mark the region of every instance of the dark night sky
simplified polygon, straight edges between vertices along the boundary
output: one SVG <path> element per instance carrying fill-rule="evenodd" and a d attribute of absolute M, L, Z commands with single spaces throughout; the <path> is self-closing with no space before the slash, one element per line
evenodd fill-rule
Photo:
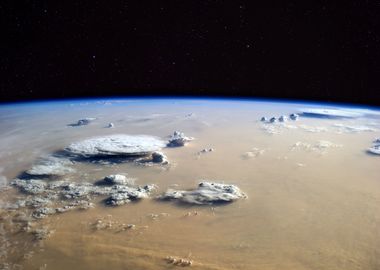
<path fill-rule="evenodd" d="M 1 40 L 0 45 L 0 101 L 29 99 L 116 95 L 209 95 L 312 99 L 317 100 L 351 102 L 380 105 L 380 34 L 375 30 L 379 25 L 380 5 L 369 1 L 347 1 L 334 4 L 334 1 L 292 1 L 271 6 L 266 0 L 267 6 L 260 6 L 251 1 L 91 1 L 8 1 L 0 3 Z"/>

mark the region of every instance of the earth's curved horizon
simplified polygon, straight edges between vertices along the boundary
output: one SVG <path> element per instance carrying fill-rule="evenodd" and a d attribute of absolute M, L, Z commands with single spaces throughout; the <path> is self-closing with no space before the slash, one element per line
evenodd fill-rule
<path fill-rule="evenodd" d="M 0 268 L 9 269 L 168 269 L 183 267 L 203 269 L 380 269 L 380 182 L 378 178 L 380 155 L 380 107 L 308 101 L 234 98 L 168 97 L 100 97 L 93 99 L 50 100 L 0 104 Z"/>
<path fill-rule="evenodd" d="M 137 100 L 146 101 L 168 101 L 173 100 L 192 101 L 209 101 L 213 102 L 222 101 L 248 102 L 271 103 L 306 104 L 318 106 L 356 108 L 369 108 L 375 110 L 380 109 L 380 105 L 350 102 L 335 100 L 321 100 L 323 99 L 314 100 L 294 98 L 259 97 L 235 96 L 223 96 L 214 95 L 210 96 L 184 95 L 168 95 L 164 96 L 158 95 L 145 95 L 137 96 L 139 95 L 132 96 L 114 95 L 112 96 L 92 96 L 57 98 L 42 98 L 11 100 L 0 101 L 0 106 L 13 105 L 25 105 L 51 103 L 89 102 L 110 101 L 129 101 Z"/>

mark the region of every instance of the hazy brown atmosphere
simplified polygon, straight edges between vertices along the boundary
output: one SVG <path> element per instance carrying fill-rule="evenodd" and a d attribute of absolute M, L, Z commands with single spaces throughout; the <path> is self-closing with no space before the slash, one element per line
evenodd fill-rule
<path fill-rule="evenodd" d="M 24 209 L 8 209 L 7 204 L 15 201 L 21 192 L 12 187 L 4 187 L 0 195 L 0 268 L 8 269 L 173 269 L 183 267 L 171 264 L 165 259 L 169 256 L 191 260 L 193 269 L 360 269 L 373 270 L 380 269 L 380 157 L 366 152 L 376 137 L 380 137 L 380 111 L 367 111 L 364 117 L 327 119 L 300 116 L 299 120 L 282 123 L 261 123 L 260 118 L 300 113 L 299 109 L 323 106 L 302 104 L 232 101 L 182 100 L 144 101 L 140 100 L 113 100 L 108 102 L 92 101 L 3 105 L 0 109 L 0 175 L 4 185 L 31 167 L 39 157 L 61 150 L 70 143 L 91 137 L 113 134 L 146 134 L 165 138 L 177 130 L 195 138 L 184 147 L 162 148 L 170 161 L 170 165 L 140 166 L 133 163 L 105 164 L 75 163 L 76 172 L 62 177 L 71 181 L 96 182 L 111 174 L 125 174 L 136 179 L 138 185 L 154 183 L 159 187 L 150 198 L 116 207 L 105 206 L 101 196 L 96 198 L 94 209 L 76 210 L 33 221 L 34 226 L 48 227 L 51 232 L 50 238 L 38 241 L 20 227 L 17 218 Z M 203 179 L 237 185 L 248 197 L 229 204 L 200 206 L 158 201 L 154 198 L 171 187 L 178 189 L 192 189 Z M 95 121 L 85 126 L 73 127 L 68 125 L 85 117 L 96 117 Z M 119 230 L 121 224 L 134 224 L 133 229 Z M 203 148 L 214 148 L 213 152 L 199 153 Z M 97 229 L 99 220 L 110 225 Z M 114 128 L 106 128 L 111 121 Z"/>

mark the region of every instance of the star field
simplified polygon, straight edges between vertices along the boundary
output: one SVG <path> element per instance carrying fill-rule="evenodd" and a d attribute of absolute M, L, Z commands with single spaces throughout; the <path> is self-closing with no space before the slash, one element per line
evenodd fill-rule
<path fill-rule="evenodd" d="M 325 1 L 314 4 L 290 1 L 276 6 L 258 5 L 250 1 L 114 1 L 110 3 L 102 1 L 61 2 L 51 1 L 28 1 L 20 2 L 11 1 L 0 5 L 1 24 L 3 28 L 0 57 L 0 100 L 116 95 L 211 95 L 309 99 L 380 104 L 378 85 L 380 75 L 379 60 L 379 35 L 375 30 L 378 23 L 378 6 L 365 1 L 340 5 Z"/>

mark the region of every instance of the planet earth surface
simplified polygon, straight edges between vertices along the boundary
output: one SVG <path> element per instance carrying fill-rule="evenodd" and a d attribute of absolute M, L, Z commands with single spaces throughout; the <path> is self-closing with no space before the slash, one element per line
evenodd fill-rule
<path fill-rule="evenodd" d="M 0 269 L 173 269 L 187 267 L 195 269 L 380 269 L 380 109 L 320 103 L 213 99 L 95 99 L 3 104 L 0 109 Z"/>

